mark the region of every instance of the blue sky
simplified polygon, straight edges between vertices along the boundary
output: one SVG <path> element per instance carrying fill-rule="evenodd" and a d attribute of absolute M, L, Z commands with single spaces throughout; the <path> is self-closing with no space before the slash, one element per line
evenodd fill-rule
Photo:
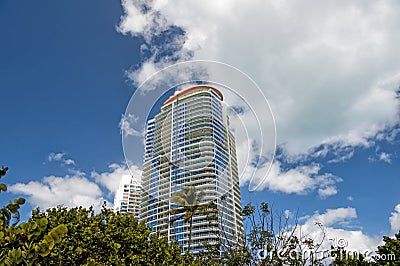
<path fill-rule="evenodd" d="M 38 180 L 47 175 L 62 175 L 67 169 L 56 163 L 50 163 L 47 159 L 50 152 L 65 152 L 75 160 L 78 168 L 89 172 L 95 169 L 99 171 L 107 170 L 111 162 L 124 162 L 118 123 L 134 90 L 123 73 L 139 61 L 139 44 L 136 39 L 124 37 L 115 30 L 122 12 L 121 4 L 108 1 L 95 1 L 60 3 L 49 1 L 34 3 L 30 1 L 17 2 L 13 1 L 0 1 L 0 12 L 2 40 L 0 46 L 2 110 L 3 123 L 1 138 L 1 164 L 7 165 L 10 169 L 6 179 L 8 183 Z"/>
<path fill-rule="evenodd" d="M 17 196 L 25 196 L 29 202 L 22 208 L 24 218 L 28 217 L 31 209 L 38 206 L 43 208 L 60 204 L 71 206 L 75 204 L 96 205 L 103 200 L 111 202 L 120 176 L 127 173 L 122 148 L 120 122 L 130 99 L 139 84 L 157 70 L 190 59 L 204 59 L 220 61 L 237 67 L 254 79 L 268 99 L 275 117 L 277 129 L 278 156 L 271 169 L 270 178 L 259 191 L 249 192 L 246 186 L 242 187 L 243 203 L 268 201 L 278 210 L 298 211 L 302 223 L 311 230 L 313 220 L 324 220 L 329 233 L 337 238 L 344 237 L 356 248 L 371 248 L 385 235 L 391 235 L 400 228 L 400 166 L 399 101 L 395 93 L 400 84 L 400 66 L 398 16 L 400 8 L 396 2 L 378 3 L 371 1 L 352 5 L 340 2 L 322 5 L 315 1 L 306 1 L 300 6 L 284 2 L 232 1 L 221 5 L 206 0 L 202 5 L 193 1 L 176 1 L 175 6 L 163 1 L 56 1 L 18 1 L 0 0 L 0 77 L 1 105 L 0 164 L 11 168 L 4 180 L 10 187 L 10 192 L 2 196 L 0 203 Z M 135 165 L 132 172 L 140 173 L 140 165 Z M 137 150 L 137 161 L 141 160 L 142 150 Z M 249 91 L 246 97 L 252 97 L 253 92 Z"/>

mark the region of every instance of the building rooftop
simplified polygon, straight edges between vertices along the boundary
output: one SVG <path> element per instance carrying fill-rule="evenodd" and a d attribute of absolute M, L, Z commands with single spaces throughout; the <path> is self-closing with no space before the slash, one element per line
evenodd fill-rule
<path fill-rule="evenodd" d="M 221 91 L 214 87 L 207 85 L 196 85 L 183 90 L 172 96 L 167 100 L 164 102 L 164 106 L 165 105 L 188 93 L 197 89 L 205 88 L 210 89 L 211 89 L 217 93 L 220 97 L 221 101 L 223 100 L 223 96 L 221 92 Z"/>

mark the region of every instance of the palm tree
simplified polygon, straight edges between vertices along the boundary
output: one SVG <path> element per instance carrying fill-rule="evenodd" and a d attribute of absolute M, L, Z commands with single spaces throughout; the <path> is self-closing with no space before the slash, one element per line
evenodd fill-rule
<path fill-rule="evenodd" d="M 185 223 L 189 222 L 189 234 L 188 249 L 190 253 L 191 244 L 193 217 L 196 213 L 201 212 L 205 206 L 200 204 L 205 194 L 203 191 L 196 191 L 196 187 L 192 186 L 184 186 L 181 190 L 175 192 L 170 201 L 180 206 L 175 209 L 170 210 L 170 213 L 175 215 L 183 213 L 184 221 Z"/>

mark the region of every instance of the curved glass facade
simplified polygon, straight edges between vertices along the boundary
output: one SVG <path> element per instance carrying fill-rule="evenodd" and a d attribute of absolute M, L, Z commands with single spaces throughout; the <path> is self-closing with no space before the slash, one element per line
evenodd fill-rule
<path fill-rule="evenodd" d="M 144 164 L 142 178 L 142 187 L 144 192 L 142 198 L 140 219 L 153 228 L 153 232 L 160 231 L 162 235 L 168 236 L 169 241 L 177 241 L 182 247 L 183 252 L 187 251 L 189 236 L 189 223 L 184 221 L 182 214 L 171 214 L 170 210 L 180 207 L 171 202 L 171 197 L 184 186 L 195 186 L 197 191 L 202 191 L 203 195 L 200 205 L 215 202 L 218 209 L 218 221 L 210 222 L 205 215 L 197 214 L 193 217 L 193 223 L 191 245 L 191 252 L 195 253 L 204 249 L 204 240 L 209 244 L 215 243 L 218 239 L 227 244 L 234 244 L 243 241 L 244 234 L 241 212 L 241 204 L 235 142 L 233 134 L 229 130 L 229 119 L 222 104 L 222 94 L 215 87 L 200 85 L 184 90 L 167 100 L 162 107 L 161 112 L 152 119 L 148 121 L 145 142 Z"/>

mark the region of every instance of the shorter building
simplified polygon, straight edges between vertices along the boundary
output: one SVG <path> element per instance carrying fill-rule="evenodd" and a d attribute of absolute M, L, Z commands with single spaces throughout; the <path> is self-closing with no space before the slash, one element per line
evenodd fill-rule
<path fill-rule="evenodd" d="M 130 175 L 123 175 L 119 185 L 119 187 L 115 195 L 114 202 L 114 211 L 122 214 L 129 213 L 135 216 L 135 218 L 139 218 L 140 207 L 140 203 L 141 189 L 140 180 Z"/>

